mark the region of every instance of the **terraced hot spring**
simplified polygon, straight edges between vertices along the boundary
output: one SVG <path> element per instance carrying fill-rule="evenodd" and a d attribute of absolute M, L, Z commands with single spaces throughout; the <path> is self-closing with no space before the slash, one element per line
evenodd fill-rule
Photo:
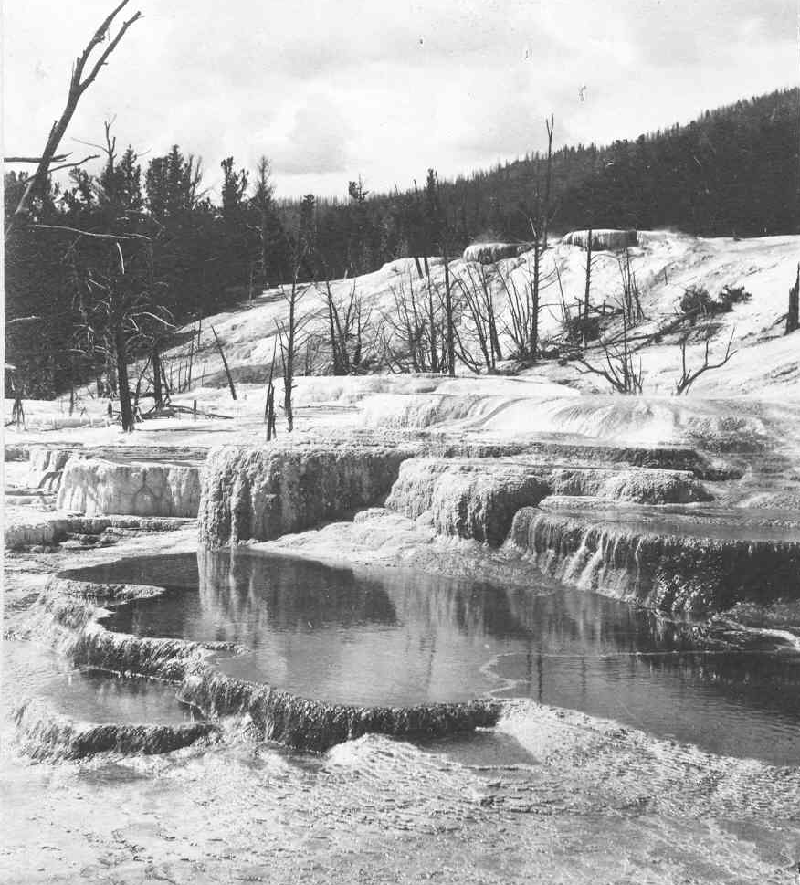
<path fill-rule="evenodd" d="M 96 582 L 155 584 L 166 588 L 165 594 L 121 605 L 104 621 L 109 629 L 139 635 L 234 642 L 243 650 L 219 655 L 216 663 L 227 675 L 267 683 L 300 696 L 347 704 L 393 706 L 464 700 L 482 696 L 523 697 L 607 717 L 661 736 L 695 743 L 710 751 L 786 764 L 800 762 L 800 656 L 790 636 L 768 631 L 749 637 L 746 650 L 704 645 L 685 624 L 676 624 L 606 597 L 540 585 L 510 589 L 495 584 L 395 570 L 358 572 L 288 557 L 241 551 L 137 558 L 73 571 L 69 577 Z"/>
<path fill-rule="evenodd" d="M 35 696 L 45 701 L 57 713 L 69 716 L 72 720 L 102 724 L 131 724 L 180 725 L 200 718 L 197 711 L 177 699 L 175 686 L 156 680 L 140 678 L 115 678 L 106 673 L 88 668 L 75 668 L 65 662 L 60 656 L 34 643 L 7 639 L 3 641 L 0 659 L 5 684 L 14 687 L 2 700 L 9 706 L 26 696 Z"/>

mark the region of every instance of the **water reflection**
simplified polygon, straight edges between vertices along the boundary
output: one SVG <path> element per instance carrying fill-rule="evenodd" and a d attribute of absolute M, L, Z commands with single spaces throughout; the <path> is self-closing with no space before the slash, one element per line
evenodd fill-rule
<path fill-rule="evenodd" d="M 139 634 L 234 642 L 248 649 L 244 654 L 223 656 L 218 663 L 230 675 L 266 682 L 304 696 L 345 703 L 391 705 L 463 700 L 491 693 L 503 696 L 523 696 L 612 718 L 652 732 L 694 742 L 715 751 L 795 763 L 800 756 L 795 746 L 800 715 L 800 656 L 772 650 L 721 653 L 700 648 L 685 628 L 605 597 L 574 591 L 544 592 L 544 588 L 508 589 L 491 584 L 389 569 L 365 575 L 302 560 L 239 551 L 235 556 L 204 551 L 197 555 L 144 558 L 71 573 L 87 580 L 167 585 L 166 595 L 121 606 L 106 620 L 109 628 Z"/>

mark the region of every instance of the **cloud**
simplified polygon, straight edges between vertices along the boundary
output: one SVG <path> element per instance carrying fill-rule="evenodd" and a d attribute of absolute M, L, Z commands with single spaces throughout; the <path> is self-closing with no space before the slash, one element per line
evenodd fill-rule
<path fill-rule="evenodd" d="M 130 0 L 143 14 L 82 100 L 63 147 L 74 148 L 73 137 L 95 140 L 102 135 L 102 119 L 116 114 L 119 140 L 160 155 L 177 141 L 184 151 L 204 156 L 210 185 L 218 179 L 219 161 L 228 154 L 252 168 L 262 152 L 272 158 L 278 190 L 283 194 L 346 192 L 347 180 L 362 174 L 373 192 L 421 179 L 431 165 L 445 178 L 546 146 L 542 119 L 552 111 L 556 117 L 556 141 L 608 142 L 688 119 L 707 108 L 796 82 L 795 0 L 727 0 L 723 3 L 697 3 L 692 0 L 620 0 L 602 5 L 590 0 L 401 0 L 391 3 L 362 0 L 239 1 L 223 4 L 209 0 Z M 37 151 L 63 105 L 71 63 L 108 9 L 108 0 L 82 0 L 62 22 L 53 20 L 50 0 L 29 0 L 24 4 L 5 4 L 6 146 L 21 154 Z"/>
<path fill-rule="evenodd" d="M 271 157 L 275 174 L 302 175 L 310 174 L 321 175 L 346 171 L 348 163 L 348 142 L 350 125 L 339 109 L 337 102 L 330 97 L 319 93 L 313 93 L 305 98 L 302 104 L 296 111 L 292 125 L 284 134 L 271 134 L 267 132 L 263 138 L 264 151 Z"/>

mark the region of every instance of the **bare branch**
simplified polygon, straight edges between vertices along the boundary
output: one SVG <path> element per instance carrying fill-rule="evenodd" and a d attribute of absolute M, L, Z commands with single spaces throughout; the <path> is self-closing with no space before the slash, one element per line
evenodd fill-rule
<path fill-rule="evenodd" d="M 79 60 L 75 72 L 74 82 L 77 82 L 80 92 L 85 91 L 98 75 L 100 70 L 115 49 L 130 26 L 142 17 L 141 11 L 136 12 L 131 18 L 124 22 L 118 33 L 105 49 L 87 77 L 81 82 L 80 77 L 92 50 L 101 42 L 110 31 L 111 23 L 121 9 L 130 1 L 123 0 L 104 21 L 92 39 Z"/>
<path fill-rule="evenodd" d="M 78 235 L 92 238 L 114 240 L 143 240 L 150 241 L 151 237 L 141 234 L 127 234 L 123 235 L 117 234 L 104 234 L 85 231 L 67 226 L 61 225 L 35 224 L 32 229 L 41 230 L 59 230 L 74 233 Z"/>
<path fill-rule="evenodd" d="M 31 316 L 14 318 L 5 320 L 5 325 L 8 326 L 14 324 L 18 324 L 37 321 L 41 321 L 42 317 L 34 315 Z"/>
<path fill-rule="evenodd" d="M 51 174 L 66 168 L 75 168 L 100 157 L 99 153 L 98 154 L 90 155 L 79 161 L 71 162 L 60 165 L 49 170 Z"/>
<path fill-rule="evenodd" d="M 44 158 L 40 157 L 10 156 L 12 157 L 5 157 L 3 161 L 7 164 L 30 164 L 37 165 L 41 163 Z M 50 158 L 49 162 L 61 162 L 67 159 L 70 154 L 68 153 L 56 155 Z"/>
<path fill-rule="evenodd" d="M 709 362 L 709 353 L 711 336 L 706 337 L 704 359 L 702 365 L 693 372 L 687 371 L 686 358 L 686 350 L 689 336 L 685 336 L 680 340 L 682 373 L 676 384 L 676 396 L 685 393 L 698 377 L 707 371 L 722 367 L 735 355 L 736 351 L 732 351 L 732 345 L 735 328 L 731 333 L 724 356 L 719 362 L 713 363 Z"/>
<path fill-rule="evenodd" d="M 108 45 L 87 77 L 82 79 L 84 70 L 94 49 L 105 40 L 114 19 L 129 0 L 121 0 L 114 10 L 105 18 L 73 66 L 69 87 L 66 105 L 60 117 L 54 122 L 47 139 L 45 147 L 35 173 L 30 178 L 18 203 L 13 216 L 6 226 L 5 236 L 7 240 L 14 228 L 27 216 L 29 203 L 44 191 L 50 172 L 50 167 L 57 150 L 78 105 L 81 96 L 93 81 L 130 26 L 142 16 L 140 11 L 125 22 L 116 36 Z"/>

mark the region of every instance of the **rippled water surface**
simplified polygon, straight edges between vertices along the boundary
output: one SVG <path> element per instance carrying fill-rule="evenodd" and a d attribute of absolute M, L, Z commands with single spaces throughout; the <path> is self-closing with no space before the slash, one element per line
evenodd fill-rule
<path fill-rule="evenodd" d="M 244 653 L 220 656 L 220 667 L 229 675 L 266 682 L 302 696 L 361 705 L 398 705 L 463 700 L 480 696 L 526 697 L 611 718 L 658 735 L 696 743 L 711 751 L 781 763 L 800 763 L 800 654 L 766 636 L 762 647 L 746 652 L 711 651 L 698 646 L 686 630 L 611 599 L 577 591 L 545 592 L 545 588 L 518 589 L 404 571 L 358 573 L 302 560 L 237 551 L 233 559 L 227 553 L 144 557 L 70 572 L 71 576 L 93 581 L 156 584 L 167 588 L 165 595 L 119 606 L 105 622 L 110 629 L 142 635 L 235 642 Z"/>

